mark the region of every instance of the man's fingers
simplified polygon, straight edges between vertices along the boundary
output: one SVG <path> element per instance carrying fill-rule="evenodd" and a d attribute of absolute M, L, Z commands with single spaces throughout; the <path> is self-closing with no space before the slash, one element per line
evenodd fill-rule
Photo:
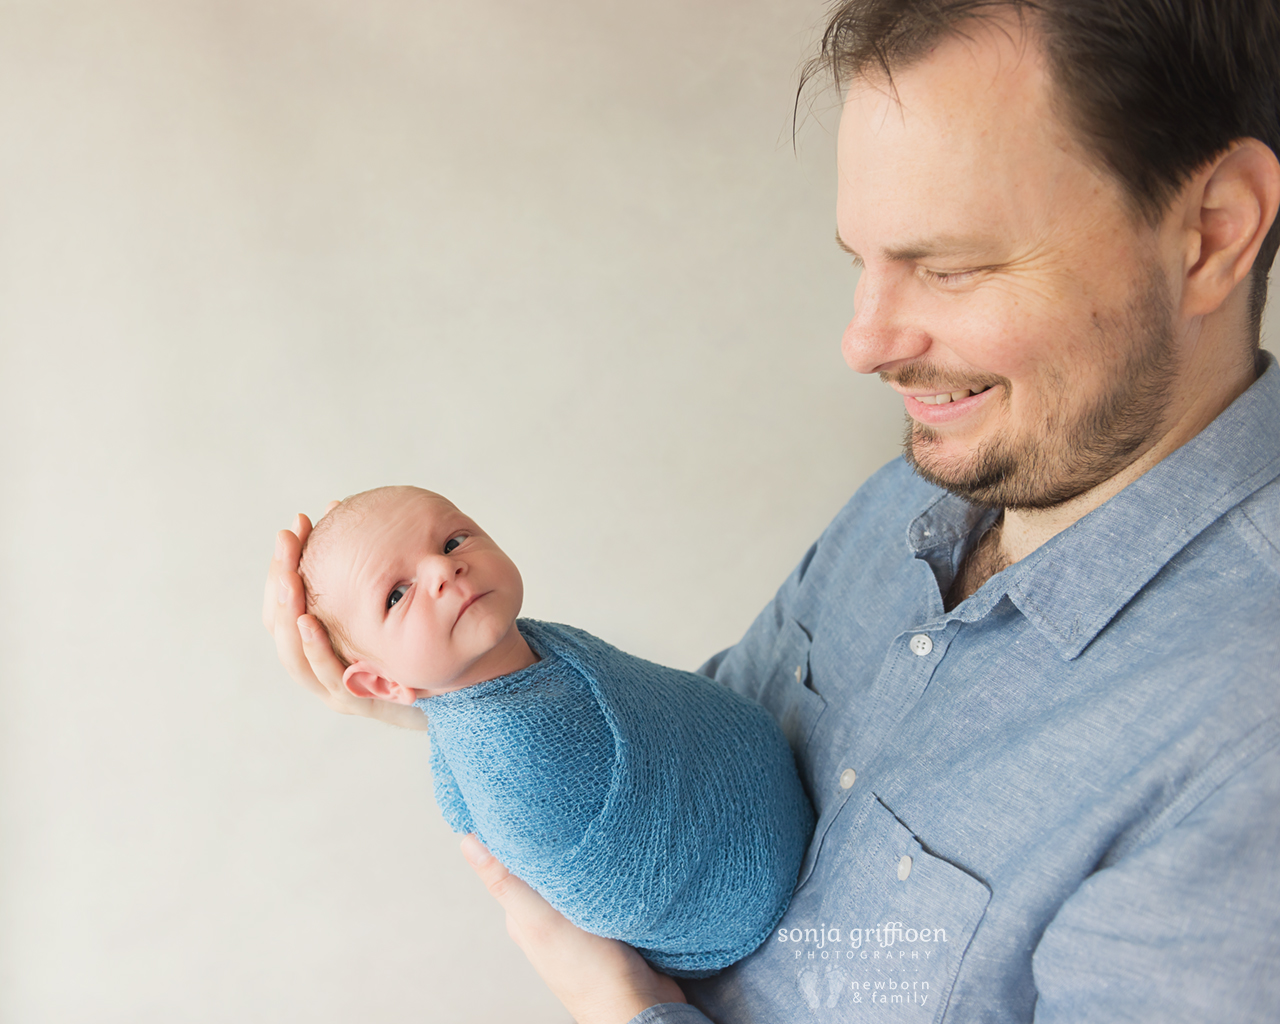
<path fill-rule="evenodd" d="M 672 978 L 656 974 L 634 949 L 620 942 L 589 933 L 570 922 L 524 881 L 511 875 L 473 834 L 462 841 L 462 851 L 490 892 L 506 912 L 508 932 L 576 1021 L 589 1022 L 625 1022 L 648 1007 L 665 1002 L 685 1002 L 685 997 Z"/>
<path fill-rule="evenodd" d="M 313 615 L 302 615 L 297 620 L 297 629 L 301 639 L 303 653 L 312 675 L 331 696 L 342 698 L 347 695 L 343 679 L 345 668 L 333 651 L 327 632 Z"/>
<path fill-rule="evenodd" d="M 474 833 L 468 833 L 460 844 L 463 854 L 491 893 L 501 902 L 510 895 L 511 887 L 509 880 L 514 878 L 502 864 L 491 854 Z"/>
<path fill-rule="evenodd" d="M 263 607 L 263 626 L 270 632 L 274 631 L 279 607 L 283 603 L 282 596 L 287 596 L 282 586 L 282 574 L 297 570 L 300 542 L 296 534 L 287 530 L 282 530 L 277 533 L 272 557 L 264 590 Z"/>
<path fill-rule="evenodd" d="M 301 591 L 301 582 L 295 572 L 282 570 L 278 579 L 278 594 L 272 629 L 279 660 L 292 678 L 313 690 L 320 689 L 305 653 L 297 622 L 305 609 Z"/>
<path fill-rule="evenodd" d="M 564 920 L 561 914 L 548 904 L 545 899 L 520 878 L 512 875 L 484 846 L 474 834 L 468 834 L 461 844 L 464 855 L 483 882 L 508 915 L 508 926 L 517 942 L 523 946 L 530 933 Z"/>
<path fill-rule="evenodd" d="M 301 591 L 293 592 L 285 574 L 296 574 L 299 563 L 301 548 L 313 528 L 306 514 L 299 513 L 295 518 L 293 530 L 282 530 L 277 533 L 264 591 L 263 608 L 263 625 L 270 632 L 276 632 L 280 610 L 283 606 L 291 623 L 301 611 L 293 611 L 292 607 L 300 597 Z"/>

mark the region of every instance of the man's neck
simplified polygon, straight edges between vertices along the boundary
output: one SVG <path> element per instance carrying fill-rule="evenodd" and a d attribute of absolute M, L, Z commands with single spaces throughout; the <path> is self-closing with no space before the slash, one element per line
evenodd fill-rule
<path fill-rule="evenodd" d="M 1008 564 L 1019 561 L 1083 517 L 1109 500 L 1202 431 L 1257 379 L 1256 354 L 1251 351 L 1247 360 L 1228 375 L 1221 367 L 1215 372 L 1191 375 L 1181 386 L 1197 397 L 1160 434 L 1156 442 L 1140 452 L 1136 459 L 1109 479 L 1059 505 L 1046 509 L 1005 509 L 999 547 Z"/>
<path fill-rule="evenodd" d="M 989 578 L 1010 565 L 1002 552 L 1003 515 L 987 531 L 963 560 L 944 600 L 945 610 L 950 611 L 978 590 Z"/>
<path fill-rule="evenodd" d="M 1183 384 L 1195 398 L 1133 462 L 1107 480 L 1065 502 L 1047 509 L 1005 509 L 996 524 L 966 557 L 944 602 L 948 610 L 978 590 L 992 575 L 1021 560 L 1092 511 L 1101 506 L 1203 430 L 1258 378 L 1256 351 L 1250 350 L 1247 360 L 1227 373 L 1223 367 L 1190 374 Z"/>

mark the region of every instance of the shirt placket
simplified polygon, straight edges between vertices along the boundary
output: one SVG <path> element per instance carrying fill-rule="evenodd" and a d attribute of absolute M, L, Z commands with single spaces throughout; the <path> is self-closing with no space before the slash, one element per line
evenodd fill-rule
<path fill-rule="evenodd" d="M 898 633 L 890 643 L 872 691 L 872 701 L 863 720 L 874 725 L 857 736 L 853 745 L 853 759 L 859 762 L 840 769 L 858 772 L 875 761 L 885 742 L 924 695 L 961 627 L 959 620 L 914 625 Z"/>

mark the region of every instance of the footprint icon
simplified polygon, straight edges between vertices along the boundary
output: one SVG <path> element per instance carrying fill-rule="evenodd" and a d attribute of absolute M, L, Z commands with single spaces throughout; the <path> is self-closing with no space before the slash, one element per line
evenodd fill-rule
<path fill-rule="evenodd" d="M 825 1005 L 828 1009 L 836 1006 L 843 992 L 844 988 L 846 975 L 843 969 L 836 965 L 828 965 L 825 979 L 827 988 L 827 997 Z"/>
<path fill-rule="evenodd" d="M 797 975 L 797 986 L 808 1007 L 811 1011 L 816 1011 L 821 1004 L 821 997 L 819 991 L 820 976 L 816 966 L 807 967 Z"/>

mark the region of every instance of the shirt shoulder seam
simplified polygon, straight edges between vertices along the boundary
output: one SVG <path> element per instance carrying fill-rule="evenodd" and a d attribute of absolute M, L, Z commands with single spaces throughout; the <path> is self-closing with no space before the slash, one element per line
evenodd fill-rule
<path fill-rule="evenodd" d="M 1239 740 L 1228 745 L 1206 765 L 1183 791 L 1144 827 L 1123 839 L 1107 853 L 1099 867 L 1108 867 L 1154 842 L 1179 824 L 1212 794 L 1263 754 L 1280 745 L 1280 716 L 1272 716 L 1259 723 Z"/>
<path fill-rule="evenodd" d="M 1251 516 L 1247 507 L 1242 503 L 1231 517 L 1232 524 L 1249 546 L 1255 550 L 1259 557 L 1276 575 L 1280 575 L 1280 547 L 1263 530 L 1257 521 Z"/>

